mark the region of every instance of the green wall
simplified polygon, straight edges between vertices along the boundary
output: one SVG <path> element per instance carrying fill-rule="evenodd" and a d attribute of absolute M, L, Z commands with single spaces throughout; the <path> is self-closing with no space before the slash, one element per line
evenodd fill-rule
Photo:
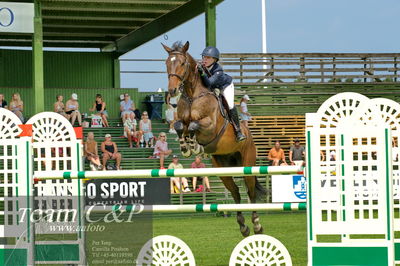
<path fill-rule="evenodd" d="M 70 52 L 44 51 L 44 82 L 45 88 L 114 88 L 114 65 L 112 53 L 88 52 Z M 16 50 L 0 49 L 0 87 L 32 87 L 32 51 L 28 50 Z"/>

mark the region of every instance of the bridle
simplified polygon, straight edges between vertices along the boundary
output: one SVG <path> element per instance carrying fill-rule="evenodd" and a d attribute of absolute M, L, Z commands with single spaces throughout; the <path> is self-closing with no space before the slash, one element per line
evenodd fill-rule
<path fill-rule="evenodd" d="M 174 73 L 168 73 L 168 79 L 170 79 L 172 77 L 177 77 L 181 82 L 178 88 L 181 93 L 183 94 L 184 90 L 183 91 L 185 83 L 185 82 L 188 77 L 189 69 L 189 65 L 190 65 L 187 59 L 187 57 L 184 53 L 178 52 L 173 52 L 170 54 L 179 54 L 184 56 L 185 58 L 185 63 L 184 61 L 185 67 L 185 71 L 182 77 L 181 75 Z"/>

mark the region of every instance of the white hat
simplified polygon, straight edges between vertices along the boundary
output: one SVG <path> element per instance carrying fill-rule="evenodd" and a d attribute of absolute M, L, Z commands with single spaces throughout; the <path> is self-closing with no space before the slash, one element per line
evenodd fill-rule
<path fill-rule="evenodd" d="M 247 94 L 242 97 L 242 98 L 246 100 L 250 100 L 249 96 Z"/>
<path fill-rule="evenodd" d="M 71 96 L 72 99 L 74 100 L 78 100 L 78 95 L 75 93 L 74 92 Z"/>

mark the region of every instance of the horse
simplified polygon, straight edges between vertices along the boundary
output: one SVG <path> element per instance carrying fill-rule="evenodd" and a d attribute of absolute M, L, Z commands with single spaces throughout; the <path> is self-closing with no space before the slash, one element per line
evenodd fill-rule
<path fill-rule="evenodd" d="M 256 148 L 250 130 L 242 124 L 240 129 L 247 138 L 243 141 L 237 143 L 233 126 L 227 119 L 227 113 L 224 108 L 220 108 L 219 97 L 213 92 L 202 84 L 200 75 L 197 67 L 197 63 L 188 52 L 190 42 L 186 42 L 185 45 L 175 43 L 171 48 L 163 44 L 163 48 L 167 51 L 168 55 L 166 62 L 168 77 L 168 91 L 171 96 L 181 93 L 177 108 L 178 120 L 175 122 L 174 127 L 179 137 L 180 147 L 182 153 L 184 157 L 188 157 L 192 154 L 198 154 L 205 153 L 211 155 L 212 165 L 218 167 L 254 166 L 256 162 Z M 259 198 L 266 194 L 265 188 L 260 184 L 255 176 L 245 176 L 244 179 L 250 201 L 253 203 Z M 230 192 L 235 202 L 239 204 L 241 200 L 239 189 L 232 176 L 224 176 L 220 178 L 225 186 Z M 245 237 L 250 234 L 250 228 L 246 225 L 242 212 L 237 211 L 237 220 L 241 234 Z M 255 234 L 260 234 L 264 232 L 257 212 L 253 210 L 252 215 L 253 230 Z"/>

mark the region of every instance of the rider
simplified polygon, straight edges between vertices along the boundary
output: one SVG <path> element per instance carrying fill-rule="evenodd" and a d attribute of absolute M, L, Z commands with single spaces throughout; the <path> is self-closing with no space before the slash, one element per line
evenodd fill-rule
<path fill-rule="evenodd" d="M 229 117 L 230 117 L 234 127 L 236 135 L 236 141 L 242 141 L 247 138 L 242 133 L 240 127 L 238 114 L 234 104 L 234 85 L 232 81 L 232 77 L 224 73 L 222 67 L 217 63 L 219 59 L 220 54 L 218 49 L 212 46 L 208 46 L 203 50 L 202 55 L 202 62 L 198 66 L 198 70 L 201 76 L 204 85 L 213 91 L 217 89 L 221 91 L 227 101 L 229 108 Z"/>

